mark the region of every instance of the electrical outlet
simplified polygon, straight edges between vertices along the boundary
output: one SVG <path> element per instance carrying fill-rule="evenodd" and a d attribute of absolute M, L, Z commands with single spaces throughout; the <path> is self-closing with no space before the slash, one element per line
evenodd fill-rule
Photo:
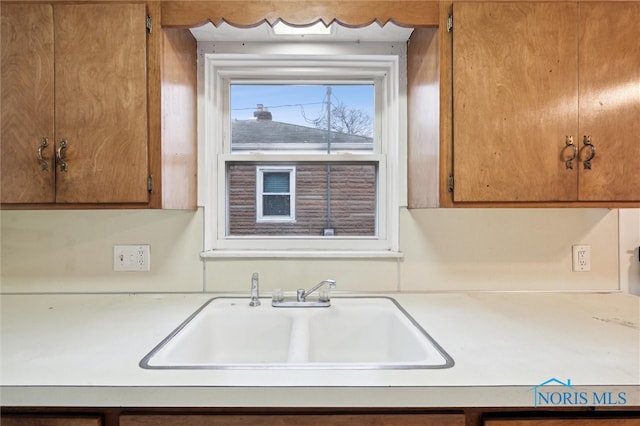
<path fill-rule="evenodd" d="M 113 257 L 113 267 L 114 271 L 150 271 L 150 245 L 114 245 Z"/>
<path fill-rule="evenodd" d="M 585 272 L 590 271 L 591 261 L 590 245 L 572 245 L 572 264 L 574 272 Z"/>

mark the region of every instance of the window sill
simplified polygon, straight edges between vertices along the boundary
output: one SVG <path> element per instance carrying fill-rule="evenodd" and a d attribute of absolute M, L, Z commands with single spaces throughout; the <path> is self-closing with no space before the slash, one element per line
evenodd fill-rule
<path fill-rule="evenodd" d="M 201 259 L 216 258 L 346 258 L 359 258 L 363 259 L 368 258 L 403 258 L 403 252 L 379 250 L 381 251 L 366 251 L 362 250 L 356 251 L 344 251 L 328 250 L 326 251 L 314 250 L 222 250 L 209 250 L 201 253 Z"/>

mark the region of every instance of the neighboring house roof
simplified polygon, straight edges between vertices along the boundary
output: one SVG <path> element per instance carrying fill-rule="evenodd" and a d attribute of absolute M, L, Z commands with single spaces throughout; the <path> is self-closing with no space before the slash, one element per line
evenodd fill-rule
<path fill-rule="evenodd" d="M 262 119 L 236 120 L 231 120 L 232 149 L 245 151 L 256 150 L 314 150 L 327 151 L 327 130 Z M 350 151 L 373 150 L 373 138 L 369 137 L 335 132 L 331 132 L 331 150 L 342 151 L 346 150 Z"/>

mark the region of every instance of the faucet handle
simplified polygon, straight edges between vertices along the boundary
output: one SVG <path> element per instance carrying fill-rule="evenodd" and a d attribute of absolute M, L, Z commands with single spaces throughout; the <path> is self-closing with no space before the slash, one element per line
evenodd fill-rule
<path fill-rule="evenodd" d="M 318 300 L 321 302 L 329 302 L 330 300 L 330 288 L 332 287 L 323 287 L 319 289 L 318 294 Z"/>
<path fill-rule="evenodd" d="M 299 288 L 298 290 L 297 288 L 297 299 L 299 302 L 303 302 L 306 301 L 306 292 L 303 288 Z"/>
<path fill-rule="evenodd" d="M 284 299 L 284 294 L 282 289 L 280 288 L 275 288 L 272 293 L 272 301 L 275 302 L 282 302 Z"/>
<path fill-rule="evenodd" d="M 297 290 L 297 299 L 300 303 L 306 301 L 306 297 L 322 287 L 323 285 L 327 284 L 331 288 L 335 288 L 336 284 L 335 280 L 327 279 L 320 282 L 312 288 L 306 292 L 303 288 Z M 328 300 L 328 293 L 327 295 L 327 302 Z"/>

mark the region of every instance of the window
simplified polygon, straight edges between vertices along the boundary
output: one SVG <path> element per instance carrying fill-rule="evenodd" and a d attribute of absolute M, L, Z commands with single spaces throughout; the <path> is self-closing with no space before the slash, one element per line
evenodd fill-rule
<path fill-rule="evenodd" d="M 295 167 L 257 166 L 256 171 L 257 176 L 256 189 L 257 222 L 295 222 Z M 230 215 L 230 221 L 234 216 Z M 232 230 L 229 234 L 233 234 Z"/>
<path fill-rule="evenodd" d="M 399 160 L 401 153 L 399 141 L 406 132 L 400 122 L 398 57 L 394 55 L 363 55 L 333 56 L 206 54 L 203 115 L 206 170 L 208 174 L 205 199 L 205 256 L 292 256 L 398 256 L 397 238 L 400 201 L 405 198 Z"/>

